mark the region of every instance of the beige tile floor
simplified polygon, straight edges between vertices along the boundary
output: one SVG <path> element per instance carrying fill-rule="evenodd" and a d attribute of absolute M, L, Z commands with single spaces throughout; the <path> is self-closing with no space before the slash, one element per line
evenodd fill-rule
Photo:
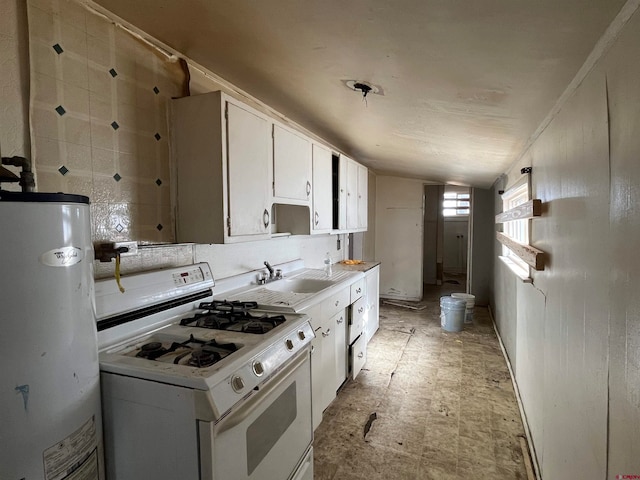
<path fill-rule="evenodd" d="M 438 298 L 441 291 L 434 290 L 425 302 L 426 308 L 420 311 L 385 305 L 381 305 L 380 328 L 369 345 L 367 363 L 358 378 L 344 385 L 338 396 L 325 412 L 323 422 L 315 432 L 314 451 L 315 480 L 387 479 L 402 480 L 527 479 L 519 436 L 525 435 L 508 370 L 486 308 L 475 308 L 475 323 L 459 333 L 445 333 L 440 326 Z M 374 411 L 377 416 L 365 437 L 365 425 Z"/>

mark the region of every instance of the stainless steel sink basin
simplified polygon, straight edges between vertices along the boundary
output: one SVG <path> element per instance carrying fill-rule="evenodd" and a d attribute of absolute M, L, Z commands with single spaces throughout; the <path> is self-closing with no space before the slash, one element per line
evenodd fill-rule
<path fill-rule="evenodd" d="M 286 279 L 274 281 L 264 286 L 267 290 L 282 292 L 299 293 L 315 293 L 325 289 L 333 285 L 333 281 L 304 278 L 297 279 L 296 277 L 291 279 Z"/>

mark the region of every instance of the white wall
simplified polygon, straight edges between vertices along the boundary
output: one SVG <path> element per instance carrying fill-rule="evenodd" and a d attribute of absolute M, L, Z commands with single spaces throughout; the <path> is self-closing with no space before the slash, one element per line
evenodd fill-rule
<path fill-rule="evenodd" d="M 195 251 L 194 258 L 196 262 L 207 261 L 211 266 L 214 274 L 218 279 L 258 269 L 264 269 L 263 261 L 267 261 L 274 265 L 298 259 L 303 259 L 307 268 L 322 268 L 325 256 L 328 251 L 334 263 L 346 258 L 347 247 L 345 235 L 332 235 L 326 234 L 313 236 L 294 236 L 286 238 L 278 238 L 257 242 L 250 242 L 227 245 L 195 245 Z M 337 251 L 337 242 L 340 238 L 341 249 Z"/>
<path fill-rule="evenodd" d="M 473 260 L 469 265 L 467 274 L 468 292 L 474 295 L 476 305 L 488 305 L 489 301 L 492 282 L 492 277 L 494 238 L 494 207 L 493 190 L 471 188 L 472 206 L 470 240 Z"/>
<path fill-rule="evenodd" d="M 636 249 L 640 236 L 640 209 L 637 202 L 640 189 L 640 137 L 637 132 L 640 121 L 640 16 L 636 13 L 613 46 L 580 84 L 517 165 L 507 172 L 507 187 L 518 178 L 521 166 L 532 166 L 532 194 L 543 201 L 543 216 L 531 222 L 532 244 L 547 253 L 545 271 L 532 273 L 533 284 L 523 284 L 500 262 L 496 262 L 492 304 L 497 324 L 514 369 L 544 479 L 570 478 L 601 479 L 640 472 L 640 303 L 638 293 L 640 262 Z M 496 193 L 496 212 L 502 207 Z"/>
<path fill-rule="evenodd" d="M 423 200 L 423 181 L 389 176 L 378 175 L 376 179 L 376 222 L 375 243 L 376 259 L 382 263 L 380 275 L 380 293 L 381 297 L 411 300 L 420 300 L 422 296 Z"/>
<path fill-rule="evenodd" d="M 424 185 L 424 218 L 423 247 L 423 283 L 435 285 L 438 279 L 437 273 L 438 253 L 437 249 L 438 243 L 439 225 L 439 221 L 442 217 L 441 209 L 443 185 Z"/>

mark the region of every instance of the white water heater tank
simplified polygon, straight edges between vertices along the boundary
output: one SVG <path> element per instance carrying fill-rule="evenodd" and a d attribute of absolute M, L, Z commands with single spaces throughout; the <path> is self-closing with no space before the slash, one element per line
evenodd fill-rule
<path fill-rule="evenodd" d="M 89 198 L 80 195 L 0 192 L 0 479 L 5 480 L 103 480 L 104 472 L 97 338 L 93 309 L 93 251 L 90 232 Z"/>

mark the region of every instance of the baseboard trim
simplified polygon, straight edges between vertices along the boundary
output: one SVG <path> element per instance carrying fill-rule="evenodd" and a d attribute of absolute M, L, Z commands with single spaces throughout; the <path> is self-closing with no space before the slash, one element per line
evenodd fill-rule
<path fill-rule="evenodd" d="M 528 451 L 529 459 L 532 464 L 535 471 L 535 476 L 536 480 L 542 480 L 541 473 L 530 430 L 527 420 L 519 390 L 512 367 L 501 337 L 496 325 L 494 316 L 492 310 L 491 305 L 487 305 L 488 310 L 494 330 L 498 339 L 501 350 L 509 371 L 520 413 L 522 423 L 525 431 L 526 441 Z"/>

